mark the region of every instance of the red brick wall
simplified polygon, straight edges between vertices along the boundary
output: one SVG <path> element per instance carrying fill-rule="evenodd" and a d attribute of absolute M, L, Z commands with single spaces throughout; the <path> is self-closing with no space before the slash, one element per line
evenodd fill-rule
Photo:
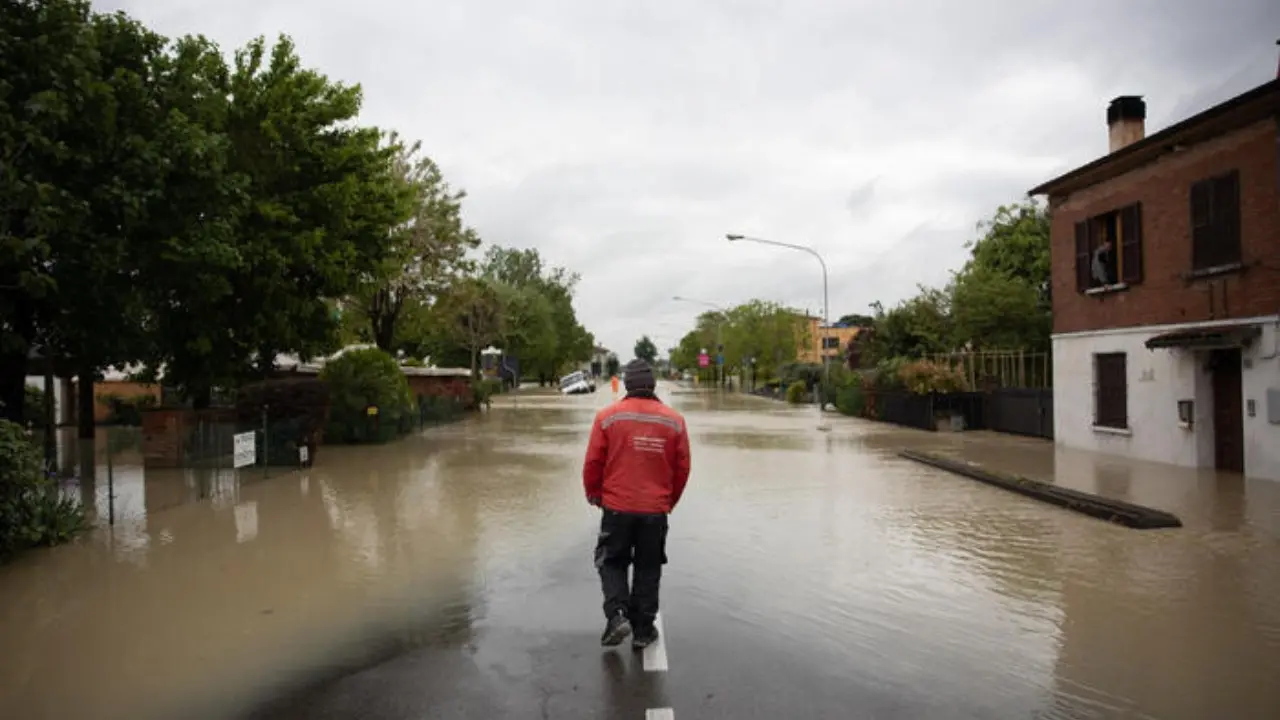
<path fill-rule="evenodd" d="M 183 467 L 184 447 L 188 431 L 202 421 L 219 424 L 233 424 L 235 420 L 235 410 L 219 408 L 200 411 L 179 408 L 147 410 L 142 412 L 143 457 L 145 467 Z"/>
<path fill-rule="evenodd" d="M 469 377 L 406 375 L 412 396 L 425 395 L 443 395 L 452 396 L 466 400 L 470 400 L 471 394 Z"/>
<path fill-rule="evenodd" d="M 1178 153 L 1168 154 L 1155 163 L 1066 197 L 1050 199 L 1053 212 L 1051 237 L 1054 332 L 1063 333 L 1117 327 L 1202 321 L 1280 313 L 1280 153 L 1280 131 L 1275 120 L 1266 120 Z M 1087 296 L 1076 291 L 1075 223 L 1094 215 L 1113 210 L 1137 201 L 1142 203 L 1144 282 L 1121 291 Z M 1192 266 L 1189 187 L 1192 183 L 1234 169 L 1240 172 L 1242 259 L 1246 269 L 1232 274 L 1196 280 L 1183 279 Z"/>

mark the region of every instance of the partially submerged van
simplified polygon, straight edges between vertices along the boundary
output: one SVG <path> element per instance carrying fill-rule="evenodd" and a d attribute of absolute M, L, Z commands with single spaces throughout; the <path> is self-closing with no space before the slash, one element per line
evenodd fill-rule
<path fill-rule="evenodd" d="M 596 388 L 594 383 L 583 371 L 576 371 L 561 378 L 560 383 L 560 390 L 564 395 L 581 394 L 595 392 Z"/>

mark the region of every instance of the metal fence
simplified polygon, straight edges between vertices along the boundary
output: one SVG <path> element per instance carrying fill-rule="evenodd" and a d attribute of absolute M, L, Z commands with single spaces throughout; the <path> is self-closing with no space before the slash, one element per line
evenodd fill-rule
<path fill-rule="evenodd" d="M 981 392 L 918 394 L 901 391 L 873 391 L 866 394 L 865 412 L 870 418 L 933 432 L 941 425 L 957 430 L 990 430 L 1014 434 L 1048 438 L 1053 438 L 1053 406 L 1052 389 L 1004 388 Z"/>
<path fill-rule="evenodd" d="M 994 431 L 1038 437 L 1054 438 L 1054 410 L 1053 393 L 1051 389 L 1022 388 L 1003 388 L 986 393 L 986 413 L 987 427 Z"/>
<path fill-rule="evenodd" d="M 1052 358 L 1050 353 L 1013 350 L 983 350 L 946 353 L 929 355 L 925 358 L 935 363 L 948 365 L 960 371 L 965 377 L 969 387 L 975 390 L 989 390 L 997 388 L 1052 388 Z"/>

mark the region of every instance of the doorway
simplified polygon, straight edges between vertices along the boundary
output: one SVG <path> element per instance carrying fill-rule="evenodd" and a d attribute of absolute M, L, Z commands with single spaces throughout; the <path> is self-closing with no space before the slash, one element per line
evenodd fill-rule
<path fill-rule="evenodd" d="M 1243 433 L 1242 368 L 1241 349 L 1234 348 L 1211 351 L 1210 366 L 1212 376 L 1215 464 L 1216 469 L 1231 472 L 1244 472 Z"/>

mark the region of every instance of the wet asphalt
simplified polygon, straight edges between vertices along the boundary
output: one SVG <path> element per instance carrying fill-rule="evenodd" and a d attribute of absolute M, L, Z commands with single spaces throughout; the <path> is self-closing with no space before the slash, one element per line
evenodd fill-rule
<path fill-rule="evenodd" d="M 115 492 L 126 502 L 115 526 L 0 568 L 0 717 L 31 718 L 738 718 L 1280 718 L 1280 487 L 1202 477 L 1174 486 L 1167 468 L 1098 462 L 1073 454 L 1055 470 L 1052 444 L 983 434 L 948 437 L 838 416 L 823 433 L 814 409 L 663 384 L 658 394 L 687 415 L 694 470 L 683 502 L 672 515 L 662 593 L 663 643 L 644 654 L 598 644 L 604 621 L 592 554 L 599 515 L 581 496 L 581 462 L 592 417 L 612 397 L 523 393 L 498 399 L 491 411 L 380 446 L 323 447 L 312 469 L 264 480 L 259 474 L 125 473 Z M 905 447 L 942 447 L 983 462 L 1049 460 L 1046 472 L 1068 475 L 1083 488 L 1123 485 L 1160 502 L 1173 498 L 1208 508 L 1175 531 L 1132 531 L 901 459 L 896 452 Z M 202 499 L 175 504 L 174 499 L 194 486 Z"/>

